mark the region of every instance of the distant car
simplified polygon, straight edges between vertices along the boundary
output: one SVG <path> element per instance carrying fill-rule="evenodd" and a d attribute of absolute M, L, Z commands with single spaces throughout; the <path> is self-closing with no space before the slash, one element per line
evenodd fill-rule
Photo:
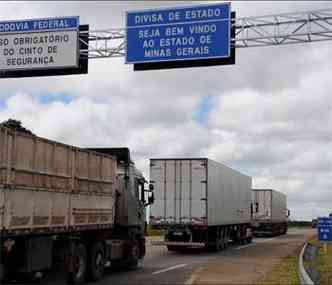
<path fill-rule="evenodd" d="M 313 219 L 312 222 L 312 228 L 316 228 L 317 226 L 318 220 L 317 219 Z"/>

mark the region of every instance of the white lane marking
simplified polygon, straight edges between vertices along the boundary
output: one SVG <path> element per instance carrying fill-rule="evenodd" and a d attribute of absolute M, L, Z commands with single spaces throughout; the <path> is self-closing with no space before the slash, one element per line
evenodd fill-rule
<path fill-rule="evenodd" d="M 167 268 L 157 271 L 153 272 L 152 275 L 154 275 L 170 271 L 176 269 L 181 268 L 187 266 L 187 264 L 180 264 Z"/>
<path fill-rule="evenodd" d="M 255 243 L 251 243 L 251 244 L 240 246 L 235 249 L 238 250 L 245 248 L 250 247 L 255 245 Z"/>
<path fill-rule="evenodd" d="M 204 269 L 203 267 L 200 267 L 194 271 L 191 276 L 185 283 L 185 285 L 192 285 L 198 277 L 200 274 Z"/>
<path fill-rule="evenodd" d="M 274 240 L 280 237 L 272 237 L 274 238 L 269 238 L 261 240 L 255 240 L 256 243 L 262 243 Z"/>

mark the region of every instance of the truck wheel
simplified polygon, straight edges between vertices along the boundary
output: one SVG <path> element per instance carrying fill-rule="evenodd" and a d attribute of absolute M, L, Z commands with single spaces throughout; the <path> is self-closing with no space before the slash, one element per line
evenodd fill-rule
<path fill-rule="evenodd" d="M 5 278 L 5 268 L 3 264 L 0 264 L 0 283 L 1 285 L 3 280 L 4 282 Z"/>
<path fill-rule="evenodd" d="M 226 228 L 225 231 L 224 246 L 225 251 L 228 247 L 229 239 L 230 238 L 229 233 L 229 229 Z"/>
<path fill-rule="evenodd" d="M 89 276 L 92 281 L 97 281 L 101 279 L 103 277 L 105 268 L 105 252 L 103 244 L 100 242 L 95 242 L 90 249 L 89 254 Z"/>
<path fill-rule="evenodd" d="M 287 222 L 285 225 L 284 223 L 284 227 L 283 234 L 287 234 L 288 228 Z"/>
<path fill-rule="evenodd" d="M 67 277 L 68 283 L 73 284 L 82 284 L 85 280 L 87 269 L 87 251 L 85 245 L 82 243 L 78 243 L 80 244 L 75 245 L 73 250 L 72 253 L 72 267 L 70 271 L 69 273 L 68 271 Z"/>
<path fill-rule="evenodd" d="M 220 238 L 218 238 L 216 242 L 216 251 L 220 251 L 224 250 L 224 242 L 222 237 Z"/>
<path fill-rule="evenodd" d="M 167 247 L 168 251 L 178 251 L 179 250 L 177 246 L 173 246 L 169 245 Z"/>
<path fill-rule="evenodd" d="M 138 262 L 140 254 L 140 251 L 139 246 L 137 242 L 134 242 L 131 247 L 129 255 L 128 268 L 131 269 L 136 269 L 138 266 Z"/>
<path fill-rule="evenodd" d="M 212 242 L 208 244 L 207 249 L 208 251 L 213 252 L 217 252 L 222 251 L 222 242 L 220 238 L 215 239 L 213 242 Z"/>

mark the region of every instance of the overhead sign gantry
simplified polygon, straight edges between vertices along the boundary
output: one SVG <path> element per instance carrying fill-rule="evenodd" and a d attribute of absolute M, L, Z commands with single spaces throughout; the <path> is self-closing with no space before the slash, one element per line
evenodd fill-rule
<path fill-rule="evenodd" d="M 301 12 L 296 12 L 249 17 L 237 18 L 232 19 L 232 27 L 235 31 L 234 35 L 231 35 L 231 46 L 237 48 L 264 47 L 284 45 L 309 43 L 332 40 L 332 9 L 326 9 L 322 10 L 317 10 Z M 89 35 L 89 47 L 81 51 L 81 55 L 87 56 L 91 59 L 104 58 L 113 58 L 126 56 L 126 28 L 112 28 L 114 29 L 97 30 L 82 33 Z"/>
<path fill-rule="evenodd" d="M 144 70 L 178 68 L 231 64 L 235 64 L 235 49 L 240 48 L 287 45 L 332 40 L 332 8 L 323 10 L 241 18 L 236 18 L 235 12 L 230 9 L 230 2 L 197 6 L 127 12 L 127 28 L 89 31 L 89 25 L 80 25 L 77 48 L 74 45 L 63 51 L 67 55 L 59 60 L 27 60 L 29 68 L 12 68 L 24 62 L 19 56 L 14 57 L 21 51 L 8 49 L 4 51 L 4 42 L 9 43 L 9 39 L 13 34 L 30 33 L 47 33 L 58 32 L 62 29 L 36 30 L 29 28 L 25 31 L 17 30 L 7 31 L 8 27 L 19 27 L 26 26 L 26 20 L 7 22 L 0 22 L 0 77 L 16 77 L 43 76 L 88 73 L 88 59 L 125 57 L 128 64 L 134 64 L 134 70 Z M 73 49 L 78 59 L 78 66 L 70 67 L 74 60 Z M 59 49 L 47 47 L 52 54 Z M 28 49 L 29 51 L 38 53 L 38 48 L 33 46 L 34 50 Z M 72 56 L 69 61 L 64 60 L 70 52 Z M 57 62 L 52 69 L 50 65 Z"/>

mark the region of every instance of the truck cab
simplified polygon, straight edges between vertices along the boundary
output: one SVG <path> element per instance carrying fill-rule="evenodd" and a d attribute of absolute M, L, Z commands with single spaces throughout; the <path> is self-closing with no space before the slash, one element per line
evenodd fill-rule
<path fill-rule="evenodd" d="M 146 215 L 146 207 L 154 202 L 154 200 L 152 187 L 146 187 L 147 181 L 144 177 L 142 172 L 137 169 L 130 157 L 130 153 L 128 148 L 94 148 L 93 151 L 100 152 L 113 156 L 117 159 L 116 197 L 115 218 L 115 230 L 112 236 L 114 238 L 119 238 L 122 240 L 131 240 L 135 245 L 132 251 L 137 251 L 131 253 L 133 258 L 132 265 L 136 266 L 139 259 L 143 258 L 146 252 L 145 245 Z"/>

